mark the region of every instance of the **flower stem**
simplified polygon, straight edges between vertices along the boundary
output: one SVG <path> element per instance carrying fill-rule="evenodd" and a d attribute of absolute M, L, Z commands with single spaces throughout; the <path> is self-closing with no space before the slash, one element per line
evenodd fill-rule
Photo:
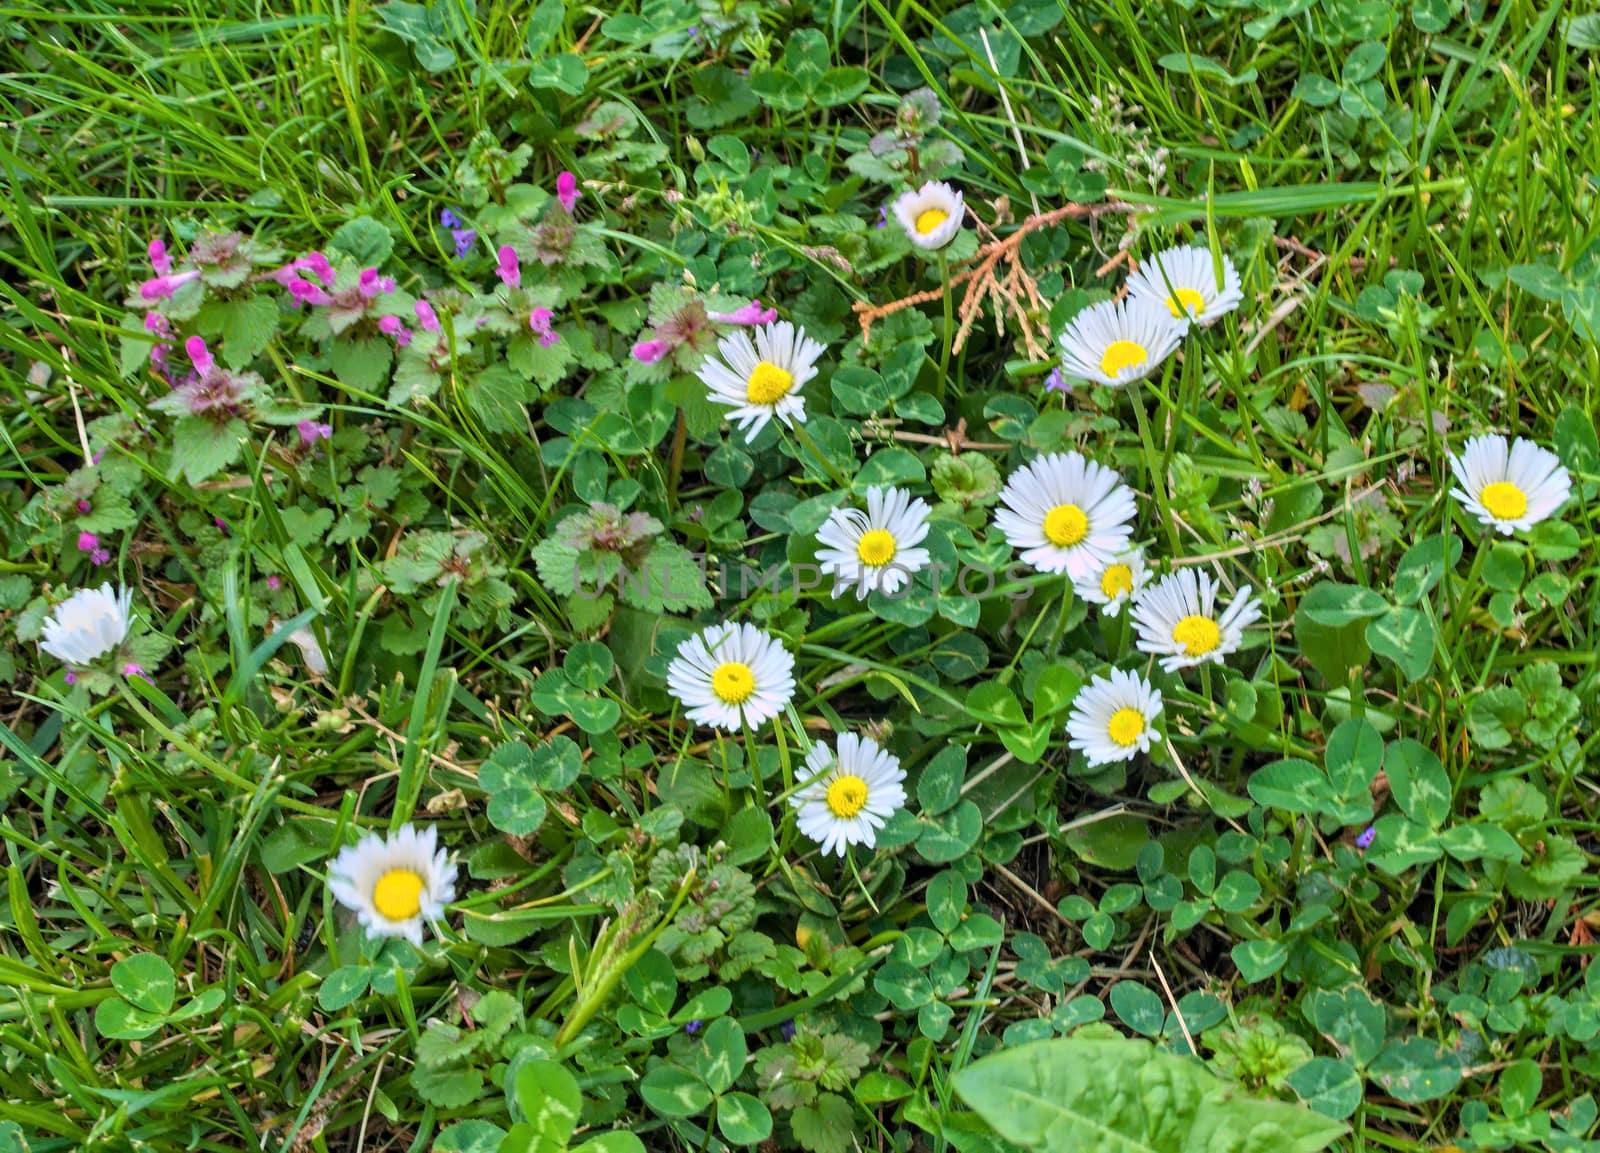
<path fill-rule="evenodd" d="M 948 258 L 944 249 L 940 249 L 938 254 L 942 295 L 943 325 L 940 366 L 935 385 L 934 397 L 943 404 L 951 351 L 953 319 L 953 299 L 948 274 Z"/>

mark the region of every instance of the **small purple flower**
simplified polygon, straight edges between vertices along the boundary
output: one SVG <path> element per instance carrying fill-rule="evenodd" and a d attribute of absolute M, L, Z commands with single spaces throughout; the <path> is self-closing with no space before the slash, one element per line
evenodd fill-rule
<path fill-rule="evenodd" d="M 700 36 L 700 29 L 698 25 L 691 25 L 689 28 L 689 34 L 692 39 Z"/>
<path fill-rule="evenodd" d="M 154 272 L 159 276 L 165 276 L 171 273 L 171 259 L 160 236 L 151 239 L 148 248 L 148 256 Z"/>
<path fill-rule="evenodd" d="M 452 234 L 455 244 L 455 259 L 464 260 L 471 252 L 476 243 L 477 233 L 475 229 L 467 228 L 453 230 Z"/>
<path fill-rule="evenodd" d="M 185 342 L 185 349 L 197 373 L 203 377 L 212 372 L 215 366 L 214 358 L 208 349 L 203 338 L 199 336 L 192 336 Z"/>
<path fill-rule="evenodd" d="M 92 504 L 87 500 L 80 499 L 76 504 L 77 511 L 81 514 L 87 514 L 92 511 Z"/>
<path fill-rule="evenodd" d="M 697 1035 L 704 1028 L 704 1021 L 700 1020 L 692 1020 L 685 1025 L 685 1032 L 691 1036 Z"/>
<path fill-rule="evenodd" d="M 198 269 L 192 269 L 183 272 L 159 275 L 142 283 L 139 287 L 139 293 L 142 299 L 149 301 L 169 298 L 182 286 L 199 278 L 201 274 Z"/>
<path fill-rule="evenodd" d="M 878 229 L 886 228 L 888 218 L 888 206 L 884 205 L 880 207 L 878 220 L 874 227 Z"/>
<path fill-rule="evenodd" d="M 1045 390 L 1065 393 L 1070 393 L 1072 389 L 1070 384 L 1066 380 L 1062 369 L 1058 366 L 1051 370 L 1045 380 Z"/>
<path fill-rule="evenodd" d="M 552 329 L 553 311 L 544 307 L 536 307 L 530 313 L 528 322 L 531 331 L 539 337 L 541 347 L 549 347 L 559 342 L 560 338 Z"/>
<path fill-rule="evenodd" d="M 281 578 L 276 574 L 267 575 L 266 582 L 267 586 L 270 591 L 278 591 L 281 587 Z"/>
<path fill-rule="evenodd" d="M 570 215 L 574 212 L 577 203 L 583 194 L 579 191 L 576 177 L 569 171 L 563 171 L 557 176 L 556 187 L 556 195 L 564 210 Z"/>
<path fill-rule="evenodd" d="M 383 334 L 392 337 L 398 346 L 402 348 L 408 346 L 413 336 L 398 316 L 387 315 L 380 318 L 378 322 L 379 329 Z"/>
<path fill-rule="evenodd" d="M 793 1019 L 783 1022 L 780 1028 L 780 1032 L 786 1042 L 791 1041 L 795 1035 L 796 1031 L 796 1027 Z"/>
<path fill-rule="evenodd" d="M 752 302 L 731 313 L 708 313 L 709 319 L 715 322 L 743 326 L 760 326 L 772 323 L 778 316 L 776 309 L 763 309 L 759 300 L 753 300 Z"/>
<path fill-rule="evenodd" d="M 1369 848 L 1375 840 L 1376 834 L 1375 826 L 1369 826 L 1355 838 L 1355 842 L 1358 848 L 1365 850 Z"/>
<path fill-rule="evenodd" d="M 360 273 L 358 290 L 363 299 L 371 299 L 380 294 L 392 294 L 397 286 L 394 278 L 381 276 L 376 267 L 365 269 Z"/>
<path fill-rule="evenodd" d="M 68 668 L 64 674 L 64 683 L 70 686 L 76 684 L 78 679 L 74 671 Z"/>
<path fill-rule="evenodd" d="M 309 446 L 313 445 L 322 439 L 331 439 L 333 431 L 331 425 L 327 423 L 320 423 L 310 420 L 301 420 L 296 427 L 304 445 Z"/>
<path fill-rule="evenodd" d="M 497 273 L 506 286 L 511 289 L 520 289 L 521 285 L 520 267 L 519 258 L 515 248 L 510 245 L 503 245 L 497 252 L 498 267 Z"/>
<path fill-rule="evenodd" d="M 435 332 L 439 330 L 440 324 L 436 312 L 426 300 L 416 300 L 414 304 L 414 312 L 419 326 L 426 332 Z"/>
<path fill-rule="evenodd" d="M 95 567 L 99 567 L 109 562 L 111 554 L 108 549 L 101 547 L 93 550 L 90 554 L 90 558 L 91 564 Z"/>
<path fill-rule="evenodd" d="M 288 288 L 295 301 L 296 305 L 305 304 L 326 306 L 332 304 L 332 297 L 320 287 L 303 278 L 296 278 L 289 283 Z"/>
<path fill-rule="evenodd" d="M 632 349 L 632 356 L 638 361 L 645 364 L 652 364 L 661 360 L 672 351 L 672 343 L 663 339 L 637 342 Z"/>
<path fill-rule="evenodd" d="M 452 230 L 458 229 L 462 226 L 462 222 L 459 216 L 449 208 L 441 209 L 439 217 L 441 226 L 447 229 Z"/>
<path fill-rule="evenodd" d="M 230 532 L 228 523 L 219 515 L 213 517 L 214 526 L 225 535 L 229 535 Z"/>
<path fill-rule="evenodd" d="M 92 552 L 99 548 L 99 540 L 97 535 L 91 532 L 84 531 L 80 533 L 77 544 L 78 550 L 82 552 Z"/>
<path fill-rule="evenodd" d="M 142 678 L 144 674 L 142 666 L 134 662 L 129 662 L 123 665 L 123 675 L 128 678 Z"/>

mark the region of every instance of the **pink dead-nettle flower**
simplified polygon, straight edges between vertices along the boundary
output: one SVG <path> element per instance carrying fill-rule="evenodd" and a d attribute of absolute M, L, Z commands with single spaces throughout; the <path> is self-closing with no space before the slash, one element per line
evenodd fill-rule
<path fill-rule="evenodd" d="M 214 358 L 208 349 L 203 338 L 196 336 L 188 338 L 185 344 L 185 349 L 198 374 L 203 377 L 211 373 L 215 366 Z"/>
<path fill-rule="evenodd" d="M 440 324 L 437 314 L 430 304 L 423 300 L 415 300 L 414 305 L 414 311 L 418 324 L 424 332 L 435 332 L 439 330 Z"/>
<path fill-rule="evenodd" d="M 153 271 L 159 276 L 165 276 L 171 273 L 171 260 L 160 237 L 155 237 L 150 242 L 148 248 L 148 254 Z"/>
<path fill-rule="evenodd" d="M 78 679 L 74 671 L 68 668 L 64 673 L 63 679 L 65 684 L 70 686 L 76 684 Z"/>
<path fill-rule="evenodd" d="M 559 342 L 560 338 L 552 329 L 552 323 L 554 314 L 551 309 L 543 307 L 536 307 L 530 313 L 528 322 L 531 331 L 539 336 L 541 347 L 549 347 Z"/>
<path fill-rule="evenodd" d="M 379 330 L 384 334 L 394 339 L 399 347 L 406 347 L 411 343 L 412 335 L 398 316 L 390 315 L 381 316 L 378 323 Z"/>
<path fill-rule="evenodd" d="M 518 254 L 511 245 L 504 245 L 498 251 L 498 274 L 508 288 L 517 289 L 521 288 L 520 266 Z"/>
<path fill-rule="evenodd" d="M 98 567 L 107 563 L 110 559 L 110 553 L 108 549 L 101 547 L 92 551 L 90 555 L 90 559 L 93 566 Z"/>
<path fill-rule="evenodd" d="M 296 305 L 305 304 L 324 306 L 332 304 L 332 297 L 320 287 L 303 278 L 296 278 L 289 283 L 288 288 L 295 301 Z"/>
<path fill-rule="evenodd" d="M 369 300 L 381 294 L 389 294 L 396 291 L 396 282 L 393 278 L 381 276 L 375 267 L 362 270 L 359 279 L 359 291 L 362 298 Z"/>
<path fill-rule="evenodd" d="M 80 533 L 77 544 L 78 550 L 84 552 L 91 552 L 99 547 L 99 539 L 97 535 L 91 532 L 84 531 Z"/>
<path fill-rule="evenodd" d="M 662 339 L 636 342 L 632 349 L 632 356 L 638 361 L 645 364 L 654 364 L 668 355 L 672 350 L 672 342 Z"/>
<path fill-rule="evenodd" d="M 184 285 L 199 278 L 201 274 L 196 268 L 182 272 L 160 275 L 145 281 L 139 287 L 139 295 L 143 300 L 150 301 L 171 298 L 176 291 Z"/>
<path fill-rule="evenodd" d="M 123 670 L 123 675 L 128 678 L 142 678 L 144 674 L 141 664 L 133 662 L 124 663 Z"/>
<path fill-rule="evenodd" d="M 752 302 L 731 313 L 708 313 L 709 319 L 719 323 L 755 327 L 769 324 L 776 320 L 778 314 L 775 309 L 763 309 L 759 300 L 753 300 Z"/>
<path fill-rule="evenodd" d="M 92 505 L 90 501 L 81 498 L 76 504 L 77 511 L 81 514 L 86 514 L 92 511 Z"/>
<path fill-rule="evenodd" d="M 573 173 L 564 170 L 558 175 L 556 183 L 556 195 L 563 208 L 569 215 L 573 213 L 577 203 L 582 196 L 578 188 L 577 180 Z"/>
<path fill-rule="evenodd" d="M 297 423 L 297 430 L 304 444 L 310 446 L 322 439 L 331 439 L 333 432 L 331 424 L 317 422 L 309 420 L 304 420 Z"/>

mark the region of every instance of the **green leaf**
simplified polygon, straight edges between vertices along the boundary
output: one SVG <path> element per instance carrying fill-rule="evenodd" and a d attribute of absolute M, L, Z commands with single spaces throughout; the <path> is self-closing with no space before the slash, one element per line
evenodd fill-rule
<path fill-rule="evenodd" d="M 349 220 L 335 231 L 330 240 L 330 246 L 349 255 L 355 262 L 363 266 L 378 266 L 388 259 L 393 249 L 393 239 L 387 228 L 370 216 L 363 215 Z"/>
<path fill-rule="evenodd" d="M 640 1095 L 648 1106 L 660 1115 L 670 1118 L 686 1118 L 696 1116 L 709 1107 L 713 1099 L 712 1091 L 696 1075 L 674 1065 L 660 1064 L 649 1070 L 638 1086 Z"/>
<path fill-rule="evenodd" d="M 1400 604 L 1415 604 L 1435 587 L 1447 569 L 1453 570 L 1460 557 L 1463 547 L 1461 539 L 1453 534 L 1429 536 L 1411 545 L 1403 555 L 1396 569 L 1390 588 L 1394 600 Z"/>
<path fill-rule="evenodd" d="M 93 1017 L 96 1030 L 102 1037 L 123 1040 L 138 1040 L 149 1036 L 161 1028 L 165 1019 L 163 1015 L 139 1009 L 118 998 L 110 998 L 97 1005 Z"/>
<path fill-rule="evenodd" d="M 1341 80 L 1347 87 L 1363 84 L 1376 76 L 1387 56 L 1387 49 L 1385 44 L 1375 41 L 1368 41 L 1357 46 L 1346 56 L 1341 72 Z"/>
<path fill-rule="evenodd" d="M 717 1105 L 717 1126 L 725 1138 L 735 1147 L 752 1147 L 766 1141 L 773 1129 L 773 1118 L 766 1105 L 757 1098 L 746 1093 L 736 1092 L 721 1096 Z"/>
<path fill-rule="evenodd" d="M 1380 1052 L 1385 1039 L 1385 1010 L 1358 986 L 1351 985 L 1337 991 L 1317 990 L 1306 999 L 1305 1007 L 1308 1018 L 1341 1052 L 1359 1066 L 1366 1066 Z"/>
<path fill-rule="evenodd" d="M 577 1124 L 582 1109 L 582 1097 L 576 1080 L 563 1066 L 553 1061 L 534 1059 L 522 1063 L 516 1070 L 514 1090 L 514 1119 L 528 1124 L 535 1134 L 557 1149 L 564 1148 Z"/>
<path fill-rule="evenodd" d="M 951 809 L 959 802 L 966 771 L 966 751 L 961 745 L 947 745 L 938 752 L 922 771 L 917 784 L 918 803 L 925 816 L 936 816 Z"/>
<path fill-rule="evenodd" d="M 994 726 L 1022 726 L 1028 722 L 1020 704 L 1011 689 L 997 681 L 985 681 L 976 685 L 969 691 L 966 702 L 967 711 L 974 718 Z"/>
<path fill-rule="evenodd" d="M 1298 758 L 1285 758 L 1263 767 L 1252 774 L 1247 786 L 1251 798 L 1261 805 L 1294 813 L 1314 814 L 1322 812 L 1330 802 L 1328 782 L 1322 771 L 1309 762 Z"/>
<path fill-rule="evenodd" d="M 1364 1083 L 1360 1074 L 1347 1063 L 1324 1057 L 1317 1057 L 1289 1073 L 1283 1080 L 1313 1110 L 1334 1120 L 1343 1120 L 1356 1111 L 1364 1097 Z"/>
<path fill-rule="evenodd" d="M 928 916 L 936 929 L 947 934 L 959 924 L 967 906 L 967 889 L 965 881 L 956 870 L 950 869 L 937 874 L 929 881 L 925 894 L 925 899 Z"/>
<path fill-rule="evenodd" d="M 219 423 L 202 416 L 187 416 L 178 420 L 173 429 L 172 469 L 175 476 L 179 471 L 192 484 L 203 482 L 237 461 L 249 436 L 249 429 L 244 421 L 236 418 Z"/>
<path fill-rule="evenodd" d="M 1330 106 L 1338 100 L 1340 95 L 1340 87 L 1328 78 L 1314 74 L 1308 74 L 1300 77 L 1291 92 L 1292 96 L 1314 107 L 1322 108 Z"/>
<path fill-rule="evenodd" d="M 720 1017 L 704 1029 L 695 1052 L 696 1072 L 713 1093 L 720 1095 L 729 1091 L 744 1068 L 748 1053 L 744 1031 L 734 1018 Z"/>
<path fill-rule="evenodd" d="M 1394 799 L 1404 813 L 1414 822 L 1437 831 L 1451 814 L 1453 787 L 1437 755 L 1417 741 L 1406 738 L 1391 743 L 1385 754 L 1385 766 Z"/>
<path fill-rule="evenodd" d="M 1395 664 L 1409 682 L 1424 678 L 1432 666 L 1437 638 L 1431 618 L 1424 612 L 1414 608 L 1397 607 L 1391 609 L 1383 616 L 1370 621 L 1366 628 L 1365 639 L 1374 652 Z"/>
<path fill-rule="evenodd" d="M 1420 1104 L 1448 1096 L 1462 1081 L 1462 1069 L 1458 1059 L 1431 1041 L 1416 1036 L 1392 1042 L 1381 1052 L 1367 1072 L 1394 1097 L 1408 1104 Z"/>
<path fill-rule="evenodd" d="M 1191 1060 L 1158 1050 L 1146 1041 L 1059 1039 L 1018 1046 L 981 1059 L 954 1076 L 955 1092 L 1006 1140 L 1042 1153 L 1203 1153 L 1215 1149 L 1270 1149 L 1277 1153 L 1311 1153 L 1325 1148 L 1347 1131 L 1345 1126 L 1304 1108 L 1244 1096 Z"/>
<path fill-rule="evenodd" d="M 1230 954 L 1242 977 L 1250 984 L 1267 979 L 1284 966 L 1288 955 L 1287 947 L 1280 941 L 1259 939 L 1236 943 L 1231 949 Z"/>
<path fill-rule="evenodd" d="M 588 70 L 582 58 L 574 53 L 563 53 L 537 60 L 528 75 L 528 85 L 534 88 L 554 88 L 573 96 L 582 96 L 588 77 Z"/>
<path fill-rule="evenodd" d="M 336 1012 L 355 1002 L 367 989 L 370 983 L 371 971 L 366 965 L 349 965 L 337 968 L 322 981 L 318 991 L 318 1005 L 328 1012 Z"/>
<path fill-rule="evenodd" d="M 1311 621 L 1322 626 L 1336 628 L 1358 621 L 1380 616 L 1388 609 L 1388 605 L 1381 595 L 1366 587 L 1327 582 L 1322 582 L 1312 588 L 1301 602 L 1300 608 Z"/>
<path fill-rule="evenodd" d="M 1350 609 L 1358 602 L 1372 608 L 1370 601 L 1360 597 L 1353 600 L 1339 590 L 1351 588 L 1324 582 L 1312 587 L 1297 607 L 1294 618 L 1296 640 L 1303 654 L 1330 685 L 1340 688 L 1348 683 L 1351 668 L 1364 667 L 1371 653 L 1364 636 L 1366 617 L 1379 615 L 1388 608 L 1381 598 L 1367 590 L 1355 590 L 1378 600 L 1373 612 L 1352 615 Z M 1329 619 L 1344 623 L 1329 624 Z"/>
<path fill-rule="evenodd" d="M 856 1147 L 852 1103 L 836 1094 L 822 1092 L 812 1104 L 796 1108 L 791 1115 L 791 1123 L 796 1139 L 810 1153 L 849 1153 Z"/>
<path fill-rule="evenodd" d="M 265 349 L 277 330 L 279 317 L 278 305 L 271 296 L 256 295 L 233 300 L 210 301 L 202 308 L 198 321 L 202 334 L 220 339 L 220 347 L 212 350 L 232 369 L 242 370 Z"/>
<path fill-rule="evenodd" d="M 433 1153 L 496 1153 L 507 1134 L 504 1130 L 490 1122 L 481 1120 L 464 1120 L 450 1125 L 441 1131 L 432 1146 Z"/>
<path fill-rule="evenodd" d="M 165 1014 L 172 1008 L 176 987 L 175 975 L 170 965 L 161 957 L 151 954 L 137 954 L 113 964 L 110 975 L 113 987 L 129 1004 L 148 1013 Z"/>
<path fill-rule="evenodd" d="M 590 642 L 579 642 L 570 648 L 563 662 L 563 668 L 571 682 L 580 689 L 591 692 L 599 689 L 609 681 L 615 668 L 615 662 L 609 649 L 601 644 Z"/>
<path fill-rule="evenodd" d="M 1112 1009 L 1120 1020 L 1132 1030 L 1147 1037 L 1159 1037 L 1165 1021 L 1165 1010 L 1160 995 L 1136 981 L 1126 980 L 1117 983 L 1110 991 L 1109 998 Z"/>
<path fill-rule="evenodd" d="M 977 843 L 982 833 L 982 815 L 976 804 L 970 801 L 963 801 L 955 808 L 939 815 L 930 822 L 925 820 L 922 831 L 917 840 L 917 851 L 928 863 L 939 864 L 952 862 L 967 854 Z"/>

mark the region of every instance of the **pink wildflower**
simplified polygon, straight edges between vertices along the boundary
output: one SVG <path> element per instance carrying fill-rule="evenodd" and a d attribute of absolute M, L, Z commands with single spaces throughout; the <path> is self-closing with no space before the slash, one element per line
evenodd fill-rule
<path fill-rule="evenodd" d="M 145 281 L 139 287 L 139 293 L 142 299 L 149 301 L 170 298 L 182 286 L 199 278 L 201 274 L 198 269 L 191 269 L 184 272 L 160 275 Z"/>
<path fill-rule="evenodd" d="M 148 248 L 148 254 L 154 272 L 159 276 L 169 275 L 171 271 L 171 260 L 160 237 L 155 237 L 150 242 Z"/>
<path fill-rule="evenodd" d="M 399 347 L 405 347 L 409 345 L 412 335 L 398 316 L 390 315 L 381 316 L 378 322 L 379 330 L 384 334 L 394 339 Z"/>
<path fill-rule="evenodd" d="M 715 322 L 744 326 L 759 326 L 769 324 L 776 320 L 778 314 L 775 309 L 763 309 L 759 300 L 755 300 L 731 313 L 708 313 L 709 319 Z"/>
<path fill-rule="evenodd" d="M 276 574 L 272 574 L 266 577 L 267 588 L 272 591 L 278 591 L 281 587 L 281 578 Z"/>
<path fill-rule="evenodd" d="M 569 215 L 573 213 L 577 203 L 583 194 L 579 191 L 576 177 L 570 171 L 563 171 L 558 175 L 556 183 L 556 195 L 563 208 Z"/>
<path fill-rule="evenodd" d="M 332 299 L 323 289 L 303 278 L 298 278 L 291 281 L 288 286 L 291 294 L 295 300 L 296 304 L 327 305 L 332 304 Z"/>
<path fill-rule="evenodd" d="M 78 550 L 82 552 L 91 552 L 99 547 L 99 540 L 96 534 L 85 531 L 80 533 L 77 544 Z"/>
<path fill-rule="evenodd" d="M 128 662 L 123 667 L 123 676 L 130 678 L 141 678 L 144 676 L 142 666 L 134 662 Z"/>
<path fill-rule="evenodd" d="M 645 364 L 653 364 L 661 360 L 672 351 L 672 342 L 662 339 L 637 342 L 632 349 L 632 356 L 638 361 Z"/>
<path fill-rule="evenodd" d="M 515 249 L 510 245 L 504 245 L 498 251 L 498 274 L 507 287 L 513 289 L 519 289 L 521 285 L 519 257 Z"/>
<path fill-rule="evenodd" d="M 439 330 L 440 323 L 435 311 L 426 300 L 416 300 L 414 304 L 414 312 L 418 323 L 422 330 L 428 332 L 435 332 Z"/>
<path fill-rule="evenodd" d="M 331 424 L 317 422 L 310 420 L 304 420 L 297 423 L 297 429 L 303 443 L 308 446 L 315 444 L 318 440 L 331 438 L 333 432 Z"/>
<path fill-rule="evenodd" d="M 196 336 L 192 336 L 186 341 L 185 348 L 197 373 L 203 377 L 211 372 L 215 366 L 214 358 L 209 351 L 203 338 Z"/>
<path fill-rule="evenodd" d="M 560 338 L 552 329 L 553 311 L 543 307 L 536 307 L 531 311 L 528 322 L 531 331 L 539 336 L 541 347 L 549 347 L 559 342 Z"/>

